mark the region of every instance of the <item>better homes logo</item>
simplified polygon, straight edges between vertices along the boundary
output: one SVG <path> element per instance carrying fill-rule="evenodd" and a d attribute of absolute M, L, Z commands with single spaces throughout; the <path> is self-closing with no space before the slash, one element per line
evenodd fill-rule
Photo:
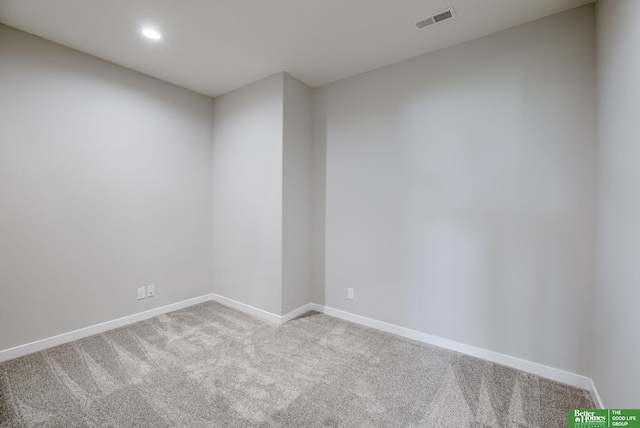
<path fill-rule="evenodd" d="M 575 428 L 606 428 L 608 424 L 607 410 L 592 410 L 574 409 L 569 411 L 569 422 L 574 422 L 568 426 Z"/>

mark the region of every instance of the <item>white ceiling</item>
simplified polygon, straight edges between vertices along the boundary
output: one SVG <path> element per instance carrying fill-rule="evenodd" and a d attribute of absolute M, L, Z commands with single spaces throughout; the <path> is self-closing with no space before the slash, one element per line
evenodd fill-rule
<path fill-rule="evenodd" d="M 594 0 L 0 0 L 0 22 L 121 65 L 210 96 L 216 96 L 281 71 L 285 71 L 311 86 L 315 87 L 553 14 L 588 3 Z M 413 21 L 453 5 L 458 17 L 418 31 L 413 27 Z M 142 38 L 139 32 L 143 25 L 156 26 L 164 35 L 164 41 L 155 42 Z"/>

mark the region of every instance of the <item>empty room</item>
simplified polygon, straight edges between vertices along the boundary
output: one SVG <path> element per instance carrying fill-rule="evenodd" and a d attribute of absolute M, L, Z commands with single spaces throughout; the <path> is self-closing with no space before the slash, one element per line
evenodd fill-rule
<path fill-rule="evenodd" d="M 0 428 L 33 427 L 584 427 L 633 426 L 640 404 L 640 5 L 640 0 L 184 0 L 0 0 Z"/>

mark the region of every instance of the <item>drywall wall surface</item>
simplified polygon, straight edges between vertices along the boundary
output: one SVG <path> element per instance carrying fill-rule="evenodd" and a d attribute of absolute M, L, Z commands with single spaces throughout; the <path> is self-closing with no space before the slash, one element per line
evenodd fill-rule
<path fill-rule="evenodd" d="M 313 96 L 311 149 L 312 165 L 312 189 L 311 193 L 312 217 L 312 237 L 311 241 L 312 253 L 312 289 L 311 298 L 313 303 L 325 305 L 325 243 L 326 187 L 326 108 L 325 110 L 326 101 L 323 90 L 313 90 Z"/>
<path fill-rule="evenodd" d="M 213 292 L 223 296 L 277 315 L 281 313 L 282 286 L 283 132 L 283 97 L 284 73 L 279 73 L 214 99 L 213 153 Z"/>
<path fill-rule="evenodd" d="M 211 169 L 212 99 L 4 26 L 0 27 L 0 350 L 210 293 L 211 289 Z M 137 301 L 137 287 L 155 284 L 156 298 Z"/>
<path fill-rule="evenodd" d="M 640 196 L 640 131 L 638 127 L 640 120 L 640 29 L 637 23 L 640 18 L 640 2 L 633 0 L 604 0 L 598 2 L 596 8 L 597 34 L 599 176 L 598 271 L 595 296 L 594 327 L 590 351 L 594 356 L 592 377 L 605 406 L 612 408 L 640 408 L 640 342 L 638 338 L 640 323 Z"/>
<path fill-rule="evenodd" d="M 283 251 L 282 292 L 282 315 L 287 313 L 311 302 L 312 278 L 312 250 L 311 246 L 312 228 L 311 199 L 312 184 L 311 143 L 312 89 L 300 81 L 285 73 L 284 77 L 283 158 L 283 237 L 282 247 Z"/>
<path fill-rule="evenodd" d="M 396 64 L 316 89 L 316 116 L 322 117 L 326 140 L 326 305 L 331 307 L 586 376 L 590 367 L 592 297 L 595 257 L 596 168 L 594 8 L 590 5 Z M 347 287 L 355 290 L 354 300 L 347 300 Z"/>

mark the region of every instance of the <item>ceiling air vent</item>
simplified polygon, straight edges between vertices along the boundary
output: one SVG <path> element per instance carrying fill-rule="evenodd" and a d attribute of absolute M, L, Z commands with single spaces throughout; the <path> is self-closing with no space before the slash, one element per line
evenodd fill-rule
<path fill-rule="evenodd" d="M 429 26 L 443 21 L 452 18 L 456 16 L 453 7 L 448 8 L 440 11 L 432 15 L 414 22 L 415 27 L 419 30 Z"/>

